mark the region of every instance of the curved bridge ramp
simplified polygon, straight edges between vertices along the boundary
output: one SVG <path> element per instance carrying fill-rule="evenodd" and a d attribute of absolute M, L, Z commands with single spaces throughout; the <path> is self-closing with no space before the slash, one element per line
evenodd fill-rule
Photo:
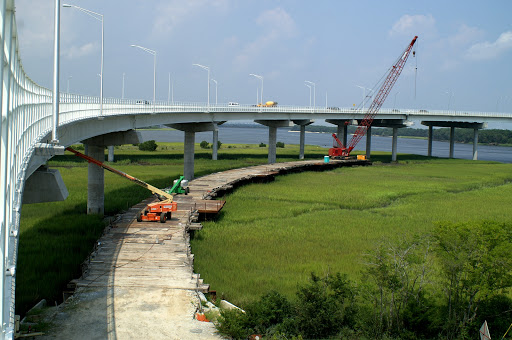
<path fill-rule="evenodd" d="M 200 214 L 213 215 L 222 208 L 224 202 L 212 199 L 246 183 L 257 181 L 269 181 L 279 174 L 312 170 L 319 171 L 342 166 L 369 165 L 369 161 L 341 160 L 327 163 L 316 161 L 303 161 L 269 164 L 231 170 L 212 174 L 190 181 L 190 194 L 175 196 L 179 208 L 166 223 L 136 221 L 136 214 L 154 198 L 150 198 L 136 205 L 116 218 L 106 230 L 82 268 L 83 276 L 71 282 L 71 288 L 76 288 L 75 292 L 65 303 L 58 307 L 53 319 L 55 326 L 45 338 L 52 339 L 131 339 L 135 338 L 154 339 L 219 339 L 212 324 L 193 320 L 198 303 L 198 292 L 207 292 L 209 288 L 193 270 L 193 255 L 190 251 L 189 231 L 203 228 L 197 221 Z"/>

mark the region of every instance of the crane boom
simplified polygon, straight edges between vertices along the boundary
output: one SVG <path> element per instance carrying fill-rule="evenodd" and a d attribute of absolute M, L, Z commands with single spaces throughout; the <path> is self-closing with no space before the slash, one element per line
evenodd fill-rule
<path fill-rule="evenodd" d="M 91 157 L 81 153 L 69 147 L 65 149 L 73 153 L 77 156 L 86 160 L 91 163 L 93 163 L 107 170 L 125 178 L 133 182 L 138 185 L 143 187 L 149 190 L 154 194 L 164 197 L 172 203 L 173 197 L 172 195 L 149 184 L 132 176 L 121 171 L 113 168 Z"/>
<path fill-rule="evenodd" d="M 366 134 L 373 121 L 375 116 L 378 112 L 386 99 L 401 73 L 413 47 L 418 37 L 416 35 L 396 62 L 391 68 L 387 76 L 364 117 L 362 121 L 360 122 L 347 147 L 342 147 L 342 156 L 349 156 L 350 153 L 358 143 Z M 337 140 L 338 144 L 339 140 Z"/>

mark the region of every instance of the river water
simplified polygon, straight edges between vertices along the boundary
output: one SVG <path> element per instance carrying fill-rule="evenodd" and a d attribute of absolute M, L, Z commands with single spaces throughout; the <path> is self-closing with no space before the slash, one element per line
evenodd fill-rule
<path fill-rule="evenodd" d="M 256 144 L 263 143 L 268 144 L 268 130 L 264 128 L 228 127 L 219 126 L 219 142 L 230 144 L 236 143 L 245 144 Z M 512 163 L 512 147 L 478 145 L 478 159 L 496 161 L 507 163 Z M 158 142 L 184 142 L 184 132 L 175 130 L 139 130 L 145 140 L 152 139 Z M 427 139 L 419 139 L 399 138 L 397 149 L 398 153 L 402 153 L 422 155 L 427 155 Z M 331 133 L 310 133 L 306 132 L 306 144 L 327 147 L 331 147 L 333 139 Z M 277 141 L 287 144 L 299 144 L 299 132 L 285 129 L 277 129 Z M 372 151 L 382 151 L 391 152 L 392 142 L 392 138 L 388 137 L 372 136 Z M 469 144 L 456 143 L 454 147 L 454 157 L 462 159 L 472 159 L 473 145 Z M 432 150 L 432 155 L 438 157 L 449 157 L 449 142 L 433 141 Z M 203 140 L 212 143 L 212 132 L 196 133 L 196 144 Z M 367 140 L 363 137 L 354 150 L 365 150 Z"/>

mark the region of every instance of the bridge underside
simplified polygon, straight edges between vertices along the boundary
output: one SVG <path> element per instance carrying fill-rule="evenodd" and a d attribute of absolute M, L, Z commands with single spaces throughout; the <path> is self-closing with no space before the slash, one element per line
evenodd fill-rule
<path fill-rule="evenodd" d="M 432 155 L 433 127 L 450 127 L 450 133 L 449 158 L 454 158 L 455 132 L 455 128 L 469 128 L 474 130 L 473 145 L 473 160 L 478 160 L 478 152 L 477 148 L 478 144 L 478 133 L 479 129 L 486 128 L 488 123 L 480 122 L 452 121 L 421 121 L 422 125 L 428 126 L 428 149 L 427 154 L 430 158 Z"/>

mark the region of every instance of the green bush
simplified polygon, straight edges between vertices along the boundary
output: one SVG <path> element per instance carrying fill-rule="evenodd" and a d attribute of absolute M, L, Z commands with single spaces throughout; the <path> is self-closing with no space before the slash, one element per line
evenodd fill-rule
<path fill-rule="evenodd" d="M 234 339 L 247 339 L 251 333 L 247 326 L 248 322 L 247 315 L 241 311 L 237 309 L 230 310 L 222 310 L 220 316 L 218 320 L 219 322 L 216 326 L 220 334 L 226 335 Z"/>
<path fill-rule="evenodd" d="M 269 335 L 269 330 L 282 323 L 286 319 L 291 317 L 292 313 L 292 307 L 289 301 L 281 294 L 275 291 L 272 291 L 262 297 L 259 301 L 251 304 L 246 308 L 248 324 L 256 334 L 264 334 Z"/>
<path fill-rule="evenodd" d="M 276 145 L 276 147 L 280 148 L 284 148 L 285 146 L 286 145 L 282 142 L 277 142 Z"/>
<path fill-rule="evenodd" d="M 200 142 L 200 147 L 204 149 L 207 149 L 209 147 L 209 143 L 208 142 L 203 140 L 203 141 Z"/>
<path fill-rule="evenodd" d="M 139 144 L 138 146 L 139 150 L 144 151 L 155 151 L 157 147 L 157 145 L 155 142 L 155 140 L 150 140 Z"/>
<path fill-rule="evenodd" d="M 262 142 L 259 144 L 259 147 L 266 147 L 266 144 Z"/>
<path fill-rule="evenodd" d="M 217 141 L 217 148 L 220 149 L 222 144 L 222 142 L 221 141 Z"/>

